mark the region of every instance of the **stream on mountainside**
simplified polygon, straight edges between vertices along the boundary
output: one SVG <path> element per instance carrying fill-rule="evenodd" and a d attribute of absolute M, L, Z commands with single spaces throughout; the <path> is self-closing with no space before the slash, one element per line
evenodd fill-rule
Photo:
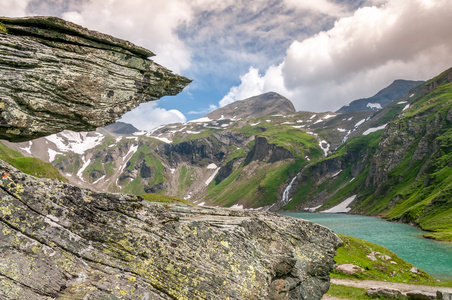
<path fill-rule="evenodd" d="M 327 227 L 338 233 L 353 236 L 362 239 L 384 246 L 395 253 L 404 260 L 425 271 L 434 277 L 441 280 L 452 280 L 452 243 L 436 241 L 421 237 L 426 232 L 407 224 L 390 222 L 374 217 L 369 217 L 356 215 L 323 213 L 293 212 L 285 212 L 284 215 L 305 219 Z"/>

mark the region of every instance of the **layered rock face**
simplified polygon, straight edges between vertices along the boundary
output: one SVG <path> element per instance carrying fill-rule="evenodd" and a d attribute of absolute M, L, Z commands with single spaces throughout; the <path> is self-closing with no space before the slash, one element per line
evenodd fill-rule
<path fill-rule="evenodd" d="M 0 22 L 7 28 L 7 33 L 0 31 L 0 129 L 0 139 L 7 139 L 11 141 L 22 141 L 59 132 L 65 129 L 76 131 L 89 131 L 112 123 L 125 113 L 141 103 L 157 99 L 165 95 L 174 95 L 179 93 L 191 80 L 177 75 L 148 59 L 154 53 L 130 43 L 107 35 L 92 31 L 72 23 L 57 18 L 47 17 L 31 17 L 18 19 L 0 18 Z"/>
<path fill-rule="evenodd" d="M 1 178 L 0 183 L 0 249 L 0 296 L 13 299 L 98 299 L 108 296 L 113 299 L 320 299 L 329 288 L 329 272 L 334 265 L 335 248 L 340 244 L 339 238 L 327 228 L 305 221 L 270 213 L 174 205 L 165 206 L 144 201 L 139 197 L 127 195 L 97 193 L 60 182 L 36 178 L 22 173 L 0 161 Z"/>
<path fill-rule="evenodd" d="M 340 239 L 327 228 L 305 221 L 271 213 L 150 203 L 137 196 L 99 193 L 60 182 L 28 176 L 0 160 L 0 298 L 11 299 L 320 299 L 329 287 L 329 272 L 334 266 L 335 249 L 341 244 Z M 35 138 L 63 129 L 89 129 L 114 120 L 127 110 L 141 102 L 154 99 L 163 95 L 177 93 L 190 80 L 177 76 L 144 58 L 152 53 L 123 41 L 114 40 L 55 18 L 33 18 L 21 20 L 2 19 L 10 33 L 21 33 L 30 37 L 0 34 L 3 59 L 0 95 L 2 99 L 1 137 L 13 141 Z"/>

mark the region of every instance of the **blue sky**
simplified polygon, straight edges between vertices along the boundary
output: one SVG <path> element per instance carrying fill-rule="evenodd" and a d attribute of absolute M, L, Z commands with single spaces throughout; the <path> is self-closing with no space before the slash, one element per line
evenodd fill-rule
<path fill-rule="evenodd" d="M 161 124 L 191 120 L 202 116 L 214 109 L 235 101 L 269 91 L 278 92 L 292 100 L 297 110 L 320 111 L 333 111 L 355 99 L 370 96 L 396 79 L 425 80 L 452 66 L 452 0 L 335 0 L 105 0 L 0 0 L 0 14 L 7 16 L 51 15 L 60 17 L 86 27 L 122 38 L 149 49 L 158 55 L 152 59 L 178 73 L 194 80 L 181 94 L 145 104 L 125 115 L 123 119 L 141 129 L 149 129 Z"/>

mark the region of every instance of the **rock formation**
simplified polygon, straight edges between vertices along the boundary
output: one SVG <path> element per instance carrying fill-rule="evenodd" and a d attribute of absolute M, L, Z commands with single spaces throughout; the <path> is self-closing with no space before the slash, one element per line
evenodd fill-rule
<path fill-rule="evenodd" d="M 157 99 L 165 95 L 174 95 L 180 92 L 191 80 L 177 75 L 148 59 L 154 53 L 130 43 L 107 35 L 92 31 L 72 23 L 57 18 L 47 17 L 16 18 L 0 18 L 0 22 L 6 27 L 7 33 L 0 31 L 0 126 L 0 138 L 12 141 L 22 141 L 59 132 L 66 128 L 75 131 L 89 131 L 112 123 L 126 112 L 142 103 Z"/>
<path fill-rule="evenodd" d="M 341 244 L 340 239 L 327 228 L 305 221 L 282 216 L 273 213 L 150 203 L 137 196 L 99 193 L 57 181 L 37 178 L 24 174 L 0 160 L 0 298 L 17 299 L 320 299 L 329 287 L 329 272 L 334 266 L 335 249 Z M 177 93 L 188 81 L 145 59 L 151 53 L 128 43 L 95 33 L 55 18 L 33 18 L 29 19 L 2 19 L 9 32 L 28 36 L 0 34 L 2 49 L 8 48 L 9 57 L 2 52 L 0 95 L 3 104 L 1 137 L 14 141 L 34 138 L 66 128 L 85 130 L 109 123 L 136 104 L 167 94 Z M 49 77 L 39 77 L 39 73 L 45 69 Z M 123 74 L 128 70 L 136 79 Z"/>

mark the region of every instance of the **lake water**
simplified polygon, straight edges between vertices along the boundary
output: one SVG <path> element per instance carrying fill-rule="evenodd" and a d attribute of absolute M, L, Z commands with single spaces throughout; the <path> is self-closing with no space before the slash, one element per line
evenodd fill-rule
<path fill-rule="evenodd" d="M 452 280 L 452 243 L 434 241 L 422 237 L 423 231 L 410 225 L 385 221 L 378 218 L 353 215 L 339 214 L 315 213 L 308 213 L 304 212 L 296 213 L 292 212 L 283 214 L 285 215 L 305 219 L 327 227 L 338 233 L 352 236 L 372 242 L 383 246 L 389 249 L 408 262 L 425 271 L 437 279 L 446 280 Z"/>

